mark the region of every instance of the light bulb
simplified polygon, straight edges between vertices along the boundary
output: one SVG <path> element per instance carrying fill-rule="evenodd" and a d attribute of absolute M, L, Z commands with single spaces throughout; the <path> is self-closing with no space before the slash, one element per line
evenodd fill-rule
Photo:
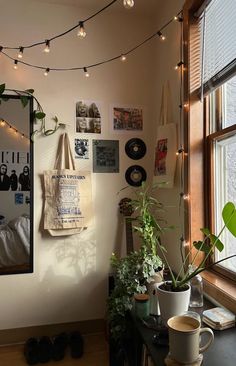
<path fill-rule="evenodd" d="M 88 78 L 90 75 L 86 67 L 84 67 L 85 78 L 86 76 Z"/>
<path fill-rule="evenodd" d="M 45 42 L 45 47 L 43 51 L 46 53 L 49 53 L 50 51 L 50 42 L 51 41 L 47 40 Z"/>
<path fill-rule="evenodd" d="M 158 31 L 157 34 L 162 41 L 164 41 L 166 38 L 162 33 L 161 31 Z"/>
<path fill-rule="evenodd" d="M 44 74 L 46 77 L 50 71 L 50 69 L 48 68 L 46 68 Z"/>
<path fill-rule="evenodd" d="M 129 9 L 133 7 L 134 5 L 134 0 L 123 0 L 123 4 L 125 8 Z"/>
<path fill-rule="evenodd" d="M 84 28 L 84 24 L 83 22 L 79 22 L 79 29 L 77 35 L 79 37 L 83 39 L 84 37 L 85 39 L 86 33 Z"/>
<path fill-rule="evenodd" d="M 1 120 L 1 126 L 4 126 L 5 125 L 5 121 L 3 120 Z"/>
<path fill-rule="evenodd" d="M 127 59 L 126 55 L 123 54 L 123 56 L 122 54 L 120 58 L 122 62 L 126 61 Z"/>
<path fill-rule="evenodd" d="M 18 54 L 18 58 L 21 58 L 19 59 L 23 58 L 23 53 L 24 49 L 25 48 L 21 47 L 20 46 Z"/>
<path fill-rule="evenodd" d="M 16 71 L 18 68 L 18 61 L 16 60 L 14 60 L 14 65 L 13 67 Z"/>
<path fill-rule="evenodd" d="M 180 196 L 183 200 L 189 200 L 190 198 L 189 194 L 186 194 L 182 192 L 181 191 Z"/>
<path fill-rule="evenodd" d="M 182 61 L 181 61 L 175 66 L 175 70 L 178 70 L 183 64 L 184 66 L 184 62 Z"/>

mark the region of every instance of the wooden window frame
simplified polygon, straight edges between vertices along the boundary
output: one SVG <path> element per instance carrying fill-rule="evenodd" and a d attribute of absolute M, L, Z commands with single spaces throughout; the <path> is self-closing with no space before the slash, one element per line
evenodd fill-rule
<path fill-rule="evenodd" d="M 190 93 L 190 78 L 189 74 L 190 60 L 190 28 L 194 18 L 194 14 L 204 2 L 204 0 L 186 0 L 183 9 L 183 16 L 184 20 L 183 31 L 183 51 L 185 67 L 183 74 L 184 91 L 183 96 L 185 104 L 188 101 L 189 108 L 184 111 L 183 119 L 184 127 L 184 143 L 185 155 L 184 168 L 185 174 L 184 179 L 185 189 L 190 195 L 190 200 L 185 203 L 184 217 L 185 225 L 185 236 L 189 244 L 188 251 L 190 251 L 190 261 L 194 254 L 194 249 L 191 243 L 200 238 L 201 234 L 199 229 L 205 226 L 208 214 L 205 203 L 209 194 L 207 189 L 202 189 L 206 187 L 206 174 L 204 174 L 204 169 L 205 165 L 204 156 L 206 152 L 206 144 L 203 143 L 206 141 L 206 132 L 209 131 L 209 100 L 207 97 L 204 103 L 201 102 L 197 93 Z M 225 278 L 223 275 L 212 270 L 206 270 L 202 273 L 205 293 L 232 311 L 236 313 L 236 282 Z M 221 120 L 218 118 L 217 124 Z M 222 112 L 219 109 L 218 114 Z"/>
<path fill-rule="evenodd" d="M 207 188 L 208 196 L 208 203 L 207 205 L 209 209 L 208 216 L 208 226 L 214 231 L 215 224 L 214 215 L 211 215 L 210 212 L 215 212 L 214 197 L 215 186 L 214 181 L 214 177 L 215 173 L 214 168 L 215 164 L 214 159 L 214 148 L 216 141 L 220 141 L 235 135 L 236 133 L 236 124 L 231 126 L 223 129 L 209 135 L 206 140 L 207 148 L 207 155 L 205 173 L 209 178 L 207 182 L 208 190 Z M 212 270 L 236 282 L 236 274 L 228 269 L 223 269 L 225 268 L 219 266 L 215 266 Z M 213 257 L 210 262 L 213 263 Z"/>

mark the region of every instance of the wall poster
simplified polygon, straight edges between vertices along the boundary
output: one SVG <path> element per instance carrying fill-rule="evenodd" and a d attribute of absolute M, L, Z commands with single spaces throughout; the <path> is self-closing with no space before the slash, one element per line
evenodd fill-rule
<path fill-rule="evenodd" d="M 96 173 L 118 173 L 119 171 L 119 141 L 117 140 L 93 140 L 93 172 Z"/>
<path fill-rule="evenodd" d="M 76 132 L 85 133 L 94 133 L 101 134 L 101 107 L 99 102 L 89 101 L 85 101 L 81 100 L 77 102 L 76 103 Z"/>
<path fill-rule="evenodd" d="M 138 107 L 132 107 L 116 106 L 112 106 L 111 109 L 112 109 L 111 114 L 112 112 L 112 125 L 113 131 L 119 132 L 126 131 L 131 131 L 142 132 L 143 130 L 143 109 Z"/>
<path fill-rule="evenodd" d="M 89 140 L 87 139 L 75 139 L 75 158 L 82 159 L 89 159 Z"/>
<path fill-rule="evenodd" d="M 168 188 L 172 188 L 174 184 L 175 171 L 176 161 L 177 137 L 176 136 L 176 124 L 170 122 L 169 124 L 158 126 L 157 139 L 155 150 L 155 156 L 154 177 L 154 181 L 158 183 L 165 183 L 164 187 Z"/>

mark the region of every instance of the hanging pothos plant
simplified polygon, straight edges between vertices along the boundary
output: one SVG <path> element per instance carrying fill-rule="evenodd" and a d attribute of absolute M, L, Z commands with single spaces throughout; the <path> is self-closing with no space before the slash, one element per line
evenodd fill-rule
<path fill-rule="evenodd" d="M 34 109 L 33 114 L 33 121 L 36 122 L 40 121 L 40 125 L 38 129 L 34 130 L 32 134 L 31 135 L 31 140 L 33 140 L 35 135 L 39 133 L 40 133 L 46 136 L 50 135 L 54 133 L 60 128 L 64 128 L 66 124 L 59 122 L 57 115 L 56 117 L 55 115 L 52 119 L 55 123 L 55 124 L 54 128 L 50 129 L 46 129 L 46 123 L 45 119 L 46 115 L 44 112 L 42 107 L 39 101 L 33 94 L 34 94 L 34 90 L 32 89 L 21 90 L 13 89 L 8 89 L 5 84 L 1 84 L 0 87 L 0 105 L 2 102 L 6 102 L 10 99 L 9 98 L 8 94 L 5 94 L 5 92 L 12 92 L 19 96 L 21 102 L 24 109 L 28 105 L 29 99 L 28 97 L 32 97 L 34 101 L 36 104 L 36 109 Z"/>

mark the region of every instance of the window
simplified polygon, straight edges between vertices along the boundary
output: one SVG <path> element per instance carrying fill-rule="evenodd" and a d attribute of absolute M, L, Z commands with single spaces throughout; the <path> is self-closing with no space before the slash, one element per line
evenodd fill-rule
<path fill-rule="evenodd" d="M 208 192 L 210 192 L 210 198 L 209 202 L 210 206 L 208 211 L 210 216 L 209 220 L 215 232 L 219 233 L 223 225 L 221 214 L 222 208 L 227 201 L 236 202 L 236 77 L 233 77 L 221 87 L 209 96 L 209 128 L 208 142 L 210 150 L 208 156 L 207 167 L 212 169 L 206 169 L 206 176 L 211 172 L 208 182 Z M 232 255 L 236 253 L 236 238 L 227 231 L 224 231 L 221 238 L 225 246 L 222 252 L 216 251 L 214 259 L 218 261 L 224 258 Z M 236 277 L 236 257 L 232 258 L 222 262 L 218 265 L 218 270 L 227 275 Z"/>
<path fill-rule="evenodd" d="M 189 71 L 184 73 L 184 100 L 189 102 L 189 108 L 184 114 L 184 129 L 185 147 L 187 151 L 185 162 L 185 186 L 190 195 L 189 204 L 185 206 L 186 210 L 185 221 L 185 235 L 190 244 L 190 255 L 194 256 L 194 249 L 191 245 L 192 241 L 200 238 L 199 229 L 209 224 L 213 230 L 216 225 L 220 225 L 220 212 L 224 202 L 233 196 L 232 201 L 236 202 L 235 183 L 236 169 L 236 157 L 231 158 L 234 153 L 236 126 L 236 78 L 233 77 L 236 73 L 236 13 L 235 0 L 186 0 L 184 8 L 184 60 Z M 211 270 L 202 272 L 202 276 L 204 280 L 204 288 L 207 294 L 232 311 L 236 313 L 236 282 L 235 261 L 231 261 L 230 268 L 221 265 L 229 265 L 229 262 L 223 262 L 216 271 Z M 232 251 L 232 241 L 228 238 L 222 238 L 226 243 L 227 254 Z M 230 279 L 224 276 L 229 275 Z"/>

